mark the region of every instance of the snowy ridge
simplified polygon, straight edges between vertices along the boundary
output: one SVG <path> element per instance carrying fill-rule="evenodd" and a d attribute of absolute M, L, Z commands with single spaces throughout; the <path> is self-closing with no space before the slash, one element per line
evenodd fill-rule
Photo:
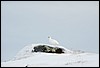
<path fill-rule="evenodd" d="M 26 46 L 20 50 L 12 60 L 20 59 L 28 57 L 32 55 L 31 51 L 32 49 L 32 45 L 28 45 Z"/>
<path fill-rule="evenodd" d="M 13 59 L 6 62 L 1 62 L 1 67 L 27 67 L 25 66 L 30 67 L 99 67 L 99 54 L 91 53 L 85 53 L 87 52 L 83 53 L 72 53 L 74 52 L 70 50 L 66 48 L 65 48 L 62 46 L 57 46 L 46 44 L 32 44 L 28 45 L 21 49 Z M 56 47 L 63 48 L 65 51 L 66 52 L 61 54 L 51 53 L 35 52 L 31 53 L 33 52 L 31 52 L 33 48 L 34 47 L 39 45 L 45 45 L 53 47 Z"/>
<path fill-rule="evenodd" d="M 57 47 L 62 48 L 66 51 L 64 52 L 68 54 L 68 53 L 72 53 L 74 52 L 70 50 L 66 48 L 65 48 L 62 46 L 55 45 L 43 44 L 32 44 L 28 45 L 21 49 L 17 54 L 12 60 L 21 59 L 29 57 L 34 55 L 34 53 L 30 52 L 35 49 L 32 49 L 36 46 L 41 45 L 45 45 L 53 47 Z"/>

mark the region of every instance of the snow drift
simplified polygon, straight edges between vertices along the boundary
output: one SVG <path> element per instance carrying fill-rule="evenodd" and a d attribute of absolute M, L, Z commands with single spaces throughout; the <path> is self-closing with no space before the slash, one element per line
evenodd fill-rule
<path fill-rule="evenodd" d="M 27 46 L 26 46 L 18 52 L 16 56 L 11 60 L 6 62 L 2 62 L 1 65 L 3 67 L 27 67 L 25 66 L 30 67 L 98 67 L 99 65 L 99 54 L 89 53 L 75 53 L 75 52 L 68 49 L 62 46 L 58 46 L 46 44 L 31 44 Z M 45 46 L 43 47 L 47 46 L 47 47 L 46 51 L 40 50 L 36 52 L 34 51 L 34 47 L 38 47 L 36 46 Z M 63 50 L 63 53 L 59 53 L 61 54 L 56 53 L 57 47 L 59 50 L 59 48 Z M 49 52 L 51 47 L 51 51 L 53 48 L 55 52 L 53 53 L 50 52 L 49 54 L 48 51 L 49 49 Z M 48 49 L 49 46 L 50 48 Z"/>
<path fill-rule="evenodd" d="M 58 46 L 46 44 L 31 44 L 24 47 L 24 48 L 19 51 L 17 55 L 13 58 L 13 60 L 26 58 L 27 57 L 29 57 L 35 54 L 31 51 L 34 51 L 34 47 L 43 45 L 48 46 L 55 48 L 56 46 L 56 48 L 60 48 L 64 50 L 64 53 L 70 54 L 68 53 L 72 53 L 74 52 L 70 50 L 65 48 L 66 47 L 60 46 Z M 42 51 L 42 53 L 43 53 L 43 52 Z M 44 51 L 44 53 L 45 53 L 45 52 Z"/>

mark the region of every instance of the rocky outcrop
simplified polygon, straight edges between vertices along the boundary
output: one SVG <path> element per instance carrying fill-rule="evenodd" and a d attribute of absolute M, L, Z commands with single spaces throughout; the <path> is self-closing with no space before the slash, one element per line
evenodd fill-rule
<path fill-rule="evenodd" d="M 64 53 L 64 49 L 56 47 L 53 47 L 45 45 L 37 45 L 39 46 L 35 46 L 32 51 L 33 52 L 39 52 L 52 53 L 56 53 L 61 54 L 59 53 Z"/>

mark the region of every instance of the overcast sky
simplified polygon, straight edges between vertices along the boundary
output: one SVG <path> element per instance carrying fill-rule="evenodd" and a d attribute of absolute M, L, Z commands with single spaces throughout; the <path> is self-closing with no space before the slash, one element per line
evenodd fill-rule
<path fill-rule="evenodd" d="M 69 49 L 72 49 L 77 50 L 77 49 L 90 52 L 99 53 L 99 1 L 8 1 L 1 1 L 1 59 L 2 61 L 10 59 L 14 57 L 18 51 L 22 49 L 24 47 L 29 44 L 44 43 L 48 43 L 48 38 L 46 37 L 50 36 L 55 39 L 59 41 L 60 45 L 61 45 Z"/>

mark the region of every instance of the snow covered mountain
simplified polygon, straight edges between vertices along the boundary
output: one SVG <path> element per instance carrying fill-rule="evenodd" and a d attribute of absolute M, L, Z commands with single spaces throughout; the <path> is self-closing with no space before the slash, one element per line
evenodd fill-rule
<path fill-rule="evenodd" d="M 46 44 L 31 44 L 27 46 L 26 46 L 18 52 L 16 56 L 11 60 L 6 62 L 2 62 L 1 65 L 3 67 L 27 67 L 25 66 L 30 67 L 98 67 L 99 65 L 99 54 L 89 53 L 83 53 L 79 52 L 81 53 L 77 52 L 79 53 L 70 50 L 62 46 L 58 46 Z"/>

